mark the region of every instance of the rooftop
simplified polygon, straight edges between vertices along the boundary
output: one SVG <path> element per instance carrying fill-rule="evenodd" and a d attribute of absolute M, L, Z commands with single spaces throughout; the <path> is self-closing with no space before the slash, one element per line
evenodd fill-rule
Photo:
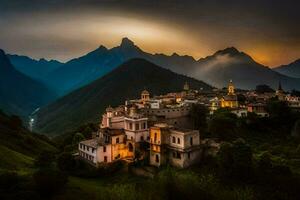
<path fill-rule="evenodd" d="M 80 143 L 85 145 L 88 146 L 92 147 L 97 148 L 98 141 L 95 137 L 94 139 L 86 140 L 80 142 Z"/>
<path fill-rule="evenodd" d="M 124 129 L 114 129 L 108 128 L 104 128 L 100 130 L 102 132 L 111 135 L 109 136 L 114 136 L 121 135 L 125 134 Z"/>

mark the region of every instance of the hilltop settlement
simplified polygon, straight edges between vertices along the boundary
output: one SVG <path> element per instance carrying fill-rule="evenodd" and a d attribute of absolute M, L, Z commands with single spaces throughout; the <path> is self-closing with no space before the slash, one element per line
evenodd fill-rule
<path fill-rule="evenodd" d="M 206 107 L 209 111 L 210 117 L 215 112 L 221 108 L 227 109 L 239 118 L 247 117 L 248 113 L 254 113 L 258 116 L 264 118 L 270 117 L 266 107 L 267 101 L 272 98 L 276 98 L 281 101 L 285 101 L 290 108 L 297 111 L 300 111 L 300 98 L 284 92 L 280 82 L 277 91 L 264 92 L 236 90 L 232 80 L 230 80 L 227 88 L 219 89 L 215 89 L 211 91 L 197 90 L 190 89 L 188 82 L 183 87 L 183 91 L 152 97 L 149 91 L 145 90 L 142 91 L 139 99 L 127 100 L 124 104 L 114 108 L 109 106 L 103 114 L 100 120 L 98 132 L 93 133 L 93 138 L 86 140 L 80 142 L 78 146 L 78 157 L 96 167 L 104 164 L 108 164 L 120 160 L 131 162 L 138 159 L 146 159 L 149 165 L 158 167 L 169 165 L 181 168 L 185 168 L 201 162 L 202 157 L 209 154 L 214 155 L 218 152 L 220 145 L 219 139 L 204 138 L 199 130 L 195 130 L 195 126 L 193 122 L 190 118 L 190 113 L 194 105 L 200 105 Z"/>

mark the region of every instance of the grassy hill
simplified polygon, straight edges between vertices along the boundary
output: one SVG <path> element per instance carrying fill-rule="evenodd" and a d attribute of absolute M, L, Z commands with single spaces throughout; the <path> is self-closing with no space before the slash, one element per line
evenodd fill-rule
<path fill-rule="evenodd" d="M 0 111 L 0 170 L 11 170 L 15 171 L 25 170 L 32 167 L 34 158 L 43 150 L 55 151 L 56 149 L 51 142 L 47 137 L 29 132 L 29 131 L 22 126 L 20 119 L 15 116 L 9 116 Z"/>
<path fill-rule="evenodd" d="M 139 98 L 142 90 L 147 89 L 153 96 L 170 92 L 181 91 L 185 82 L 188 82 L 191 88 L 208 90 L 212 87 L 203 82 L 183 75 L 177 74 L 154 64 L 143 59 L 133 59 L 126 62 L 110 73 L 88 85 L 60 99 L 39 111 L 37 115 L 37 130 L 43 133 L 54 135 L 58 135 L 76 128 L 83 123 L 99 121 L 102 113 L 108 105 L 115 106 L 123 103 L 127 99 Z"/>

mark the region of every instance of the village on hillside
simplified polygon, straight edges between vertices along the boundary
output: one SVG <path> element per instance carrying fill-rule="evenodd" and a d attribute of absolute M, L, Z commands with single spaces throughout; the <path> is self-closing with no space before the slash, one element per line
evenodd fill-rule
<path fill-rule="evenodd" d="M 108 164 L 120 160 L 131 162 L 138 159 L 146 159 L 149 165 L 158 167 L 169 165 L 180 168 L 187 168 L 200 162 L 204 155 L 216 155 L 220 147 L 221 141 L 216 138 L 204 138 L 199 130 L 195 130 L 194 122 L 190 119 L 190 113 L 194 105 L 205 106 L 209 111 L 210 117 L 216 111 L 221 108 L 225 108 L 229 110 L 239 118 L 247 117 L 248 113 L 254 113 L 260 117 L 269 117 L 266 107 L 267 101 L 272 98 L 276 98 L 281 101 L 286 101 L 288 106 L 292 109 L 300 111 L 300 98 L 287 93 L 283 90 L 280 81 L 278 88 L 275 92 L 265 92 L 236 90 L 232 80 L 230 80 L 227 88 L 221 89 L 215 89 L 211 91 L 194 90 L 190 89 L 189 84 L 185 83 L 181 92 L 173 93 L 152 97 L 149 91 L 145 90 L 141 92 L 140 99 L 128 100 L 123 105 L 113 108 L 110 105 L 103 114 L 100 121 L 98 131 L 93 134 L 93 138 L 86 140 L 80 142 L 78 146 L 78 157 L 96 167 L 102 164 Z"/>

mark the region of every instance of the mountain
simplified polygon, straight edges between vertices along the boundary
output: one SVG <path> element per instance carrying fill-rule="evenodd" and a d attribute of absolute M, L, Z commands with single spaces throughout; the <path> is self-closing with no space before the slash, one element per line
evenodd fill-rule
<path fill-rule="evenodd" d="M 7 55 L 11 63 L 15 68 L 17 70 L 30 77 L 34 79 L 41 80 L 45 79 L 46 76 L 51 72 L 57 69 L 64 64 L 60 62 L 55 60 L 51 60 L 49 61 L 45 59 L 36 60 L 26 56 L 14 55 Z"/>
<path fill-rule="evenodd" d="M 221 50 L 210 56 L 196 60 L 190 56 L 181 56 L 175 53 L 170 56 L 162 54 L 151 54 L 143 51 L 130 40 L 124 37 L 120 45 L 111 49 L 101 46 L 97 49 L 79 58 L 73 59 L 52 72 L 49 76 L 48 82 L 51 82 L 53 88 L 57 88 L 59 93 L 62 95 L 81 87 L 105 75 L 126 61 L 133 58 L 142 58 L 171 70 L 171 71 L 182 74 L 201 80 L 218 87 L 225 87 L 231 78 L 239 88 L 246 89 L 252 89 L 259 84 L 267 84 L 276 89 L 279 81 L 281 81 L 284 89 L 300 89 L 300 79 L 292 78 L 278 73 L 256 62 L 248 55 L 239 51 L 233 47 Z"/>
<path fill-rule="evenodd" d="M 275 71 L 285 75 L 288 76 L 296 78 L 300 78 L 300 59 L 297 60 L 287 65 L 282 65 L 273 69 Z"/>
<path fill-rule="evenodd" d="M 71 91 L 86 85 L 108 73 L 129 59 L 139 57 L 143 57 L 143 52 L 137 47 L 128 39 L 124 38 L 119 46 L 111 49 L 101 46 L 97 49 L 81 57 L 71 60 L 50 74 L 47 82 L 52 83 L 52 88 L 59 88 L 58 92 L 61 94 L 65 94 Z"/>
<path fill-rule="evenodd" d="M 300 89 L 300 79 L 293 78 L 286 76 L 274 71 L 267 67 L 260 64 L 253 60 L 250 56 L 243 52 L 238 51 L 235 47 L 231 47 L 219 51 L 212 55 L 202 59 L 198 60 L 196 67 L 187 73 L 189 75 L 195 78 L 203 80 L 215 86 L 220 87 L 227 86 L 228 80 L 232 79 L 235 83 L 236 87 L 244 89 L 253 89 L 257 85 L 261 84 L 265 84 L 270 86 L 274 89 L 278 87 L 278 83 L 281 82 L 285 90 L 290 90 L 296 88 Z"/>
<path fill-rule="evenodd" d="M 26 128 L 23 127 L 21 121 L 18 117 L 14 116 L 9 116 L 0 111 L 0 171 L 5 170 L 20 170 L 24 171 L 24 168 L 28 168 L 33 167 L 33 162 L 35 157 L 43 150 L 51 151 L 55 151 L 56 149 L 47 137 L 29 132 Z"/>
<path fill-rule="evenodd" d="M 202 88 L 208 91 L 211 87 L 203 82 L 181 75 L 175 73 L 160 67 L 143 59 L 133 59 L 126 62 L 108 74 L 88 85 L 69 94 L 46 107 L 41 109 L 37 114 L 37 122 L 36 127 L 39 132 L 55 135 L 57 135 L 76 128 L 81 124 L 89 122 L 98 122 L 105 108 L 110 105 L 115 106 L 124 103 L 126 99 L 140 98 L 140 92 L 146 88 L 152 95 L 154 94 L 158 95 L 174 91 L 181 91 L 185 82 L 188 82 L 191 88 Z"/>
<path fill-rule="evenodd" d="M 34 80 L 18 71 L 13 67 L 8 58 L 3 50 L 0 50 L 0 109 L 2 109 L 6 112 L 20 115 L 23 117 L 25 117 L 36 109 L 40 107 L 45 105 L 56 97 L 55 93 L 50 90 L 42 83 L 38 81 Z"/>

